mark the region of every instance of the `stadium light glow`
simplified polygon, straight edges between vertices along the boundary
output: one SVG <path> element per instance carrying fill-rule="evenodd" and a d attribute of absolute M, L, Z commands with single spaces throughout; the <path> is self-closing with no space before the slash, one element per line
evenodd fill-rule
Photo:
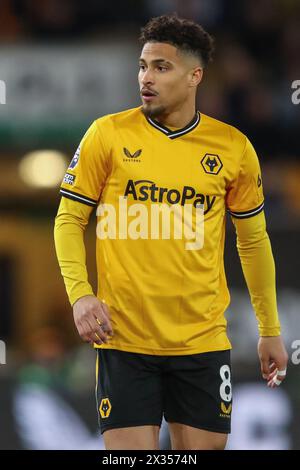
<path fill-rule="evenodd" d="M 67 165 L 67 158 L 63 153 L 53 150 L 39 150 L 28 153 L 24 156 L 19 165 L 19 173 L 21 178 L 28 186 L 38 188 L 50 188 L 58 186 L 62 181 Z"/>

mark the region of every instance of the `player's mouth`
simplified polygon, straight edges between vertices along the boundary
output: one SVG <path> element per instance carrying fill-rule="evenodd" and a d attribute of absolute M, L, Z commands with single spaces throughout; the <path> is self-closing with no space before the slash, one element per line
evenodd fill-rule
<path fill-rule="evenodd" d="M 151 102 L 157 95 L 157 93 L 147 89 L 142 89 L 141 92 L 142 99 L 146 102 Z"/>

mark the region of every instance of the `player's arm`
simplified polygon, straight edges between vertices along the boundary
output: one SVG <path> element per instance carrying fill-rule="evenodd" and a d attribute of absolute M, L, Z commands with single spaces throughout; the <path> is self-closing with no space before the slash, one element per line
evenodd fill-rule
<path fill-rule="evenodd" d="M 237 247 L 243 271 L 248 288 L 251 300 L 258 322 L 258 327 L 260 336 L 258 344 L 258 351 L 263 377 L 268 380 L 268 385 L 272 387 L 280 384 L 280 380 L 284 379 L 287 362 L 287 354 L 280 333 L 280 325 L 278 315 L 276 299 L 275 266 L 269 238 L 266 229 L 266 224 L 263 210 L 264 204 L 263 188 L 260 167 L 257 155 L 249 140 L 245 138 L 245 143 L 237 174 L 227 190 L 227 206 L 235 226 L 237 234 Z"/>
<path fill-rule="evenodd" d="M 107 341 L 107 337 L 104 330 L 112 333 L 112 330 L 106 305 L 99 301 L 94 295 L 93 290 L 88 281 L 88 276 L 86 264 L 86 253 L 84 241 L 84 232 L 89 219 L 92 207 L 74 201 L 64 197 L 62 197 L 56 218 L 54 232 L 56 252 L 69 300 L 73 308 L 74 321 L 80 335 L 84 341 L 100 344 Z M 103 325 L 101 329 L 98 321 Z"/>
<path fill-rule="evenodd" d="M 88 276 L 86 264 L 86 253 L 84 241 L 84 233 L 89 220 L 90 215 L 92 211 L 92 207 L 73 201 L 62 196 L 55 222 L 54 232 L 56 252 L 70 304 L 74 305 L 77 300 L 87 295 L 93 295 L 93 290 L 88 281 Z"/>
<path fill-rule="evenodd" d="M 237 238 L 237 247 L 244 275 L 258 323 L 258 328 L 260 336 L 258 344 L 258 352 L 261 364 L 262 377 L 268 380 L 268 385 L 272 387 L 276 386 L 275 380 L 281 381 L 285 376 L 277 373 L 286 369 L 288 357 L 280 334 L 280 325 L 277 307 L 276 295 L 275 266 L 270 241 L 266 229 L 266 223 L 263 210 L 258 215 L 248 218 L 232 218 L 236 230 Z"/>
<path fill-rule="evenodd" d="M 61 271 L 65 284 L 70 303 L 73 307 L 74 320 L 78 331 L 83 340 L 100 344 L 107 341 L 107 334 L 113 334 L 107 306 L 94 295 L 92 288 L 88 281 L 88 276 L 86 264 L 86 254 L 84 242 L 84 232 L 89 220 L 90 215 L 100 196 L 108 173 L 107 157 L 108 153 L 104 145 L 97 123 L 95 121 L 86 133 L 68 169 L 60 190 L 62 197 L 56 218 L 54 231 L 56 252 Z"/>

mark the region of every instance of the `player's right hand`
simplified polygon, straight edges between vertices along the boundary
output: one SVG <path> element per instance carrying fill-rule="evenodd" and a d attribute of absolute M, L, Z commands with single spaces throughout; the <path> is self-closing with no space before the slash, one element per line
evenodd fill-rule
<path fill-rule="evenodd" d="M 258 343 L 258 353 L 261 365 L 261 372 L 264 379 L 267 380 L 268 387 L 275 388 L 279 386 L 286 377 L 286 373 L 288 361 L 288 355 L 286 350 L 282 339 L 280 335 L 279 336 L 269 337 L 260 336 Z"/>
<path fill-rule="evenodd" d="M 74 321 L 79 334 L 85 342 L 101 344 L 107 342 L 109 338 L 107 337 L 113 335 L 109 312 L 107 305 L 99 300 L 96 296 L 91 295 L 87 295 L 78 299 L 73 306 L 73 311 Z"/>

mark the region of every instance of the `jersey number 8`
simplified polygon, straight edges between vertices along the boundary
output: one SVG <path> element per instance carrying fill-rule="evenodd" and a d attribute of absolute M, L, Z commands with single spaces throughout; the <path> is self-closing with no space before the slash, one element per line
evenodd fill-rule
<path fill-rule="evenodd" d="M 222 400 L 228 402 L 232 401 L 232 393 L 231 376 L 230 369 L 228 365 L 222 365 L 220 369 L 220 377 L 221 375 L 222 382 L 220 386 L 220 395 Z"/>

